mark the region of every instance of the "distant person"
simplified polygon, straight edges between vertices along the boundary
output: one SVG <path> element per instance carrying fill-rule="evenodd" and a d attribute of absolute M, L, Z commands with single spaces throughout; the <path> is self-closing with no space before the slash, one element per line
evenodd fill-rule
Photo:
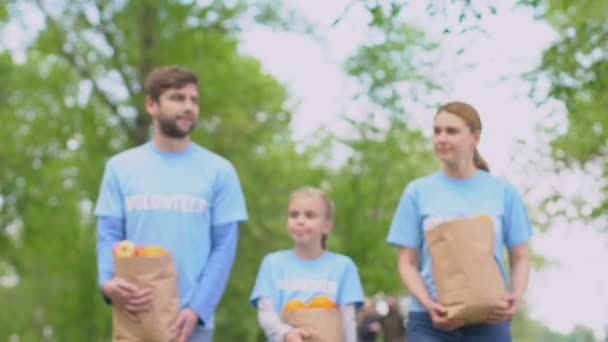
<path fill-rule="evenodd" d="M 381 321 L 382 325 L 382 334 L 384 342 L 404 342 L 406 337 L 406 330 L 404 322 L 404 317 L 399 307 L 398 297 L 393 296 L 389 296 L 386 301 L 388 308 L 388 313 L 382 317 Z"/>
<path fill-rule="evenodd" d="M 382 326 L 380 322 L 380 318 L 375 309 L 374 303 L 370 298 L 366 298 L 364 305 L 360 313 L 360 318 L 358 332 L 359 342 L 373 342 L 377 341 L 377 338 L 382 329 Z"/>
<path fill-rule="evenodd" d="M 508 181 L 490 174 L 488 165 L 477 150 L 481 135 L 482 127 L 479 115 L 471 105 L 461 102 L 452 102 L 438 108 L 434 119 L 432 140 L 435 152 L 443 167 L 433 174 L 415 180 L 408 184 L 402 196 L 392 222 L 387 240 L 400 248 L 399 269 L 402 281 L 413 296 L 407 326 L 408 341 L 465 341 L 469 342 L 478 341 L 506 342 L 511 341 L 510 322 L 516 313 L 527 287 L 530 268 L 528 245 L 532 230 L 526 209 L 517 191 Z M 423 232 L 443 222 L 456 218 L 477 216 L 486 215 L 491 216 L 495 230 L 495 255 L 509 292 L 504 294 L 504 309 L 494 311 L 487 318 L 487 323 L 465 326 L 463 321 L 451 321 L 446 318 L 446 309 L 438 302 L 431 267 L 431 258 Z M 510 267 L 510 287 L 502 260 L 504 247 L 508 248 Z"/>
<path fill-rule="evenodd" d="M 342 319 L 342 329 L 345 342 L 356 342 L 356 307 L 361 306 L 364 300 L 364 295 L 357 267 L 350 257 L 327 250 L 326 240 L 333 227 L 334 211 L 334 204 L 325 193 L 315 188 L 305 187 L 292 193 L 287 204 L 287 231 L 294 243 L 294 248 L 273 252 L 265 256 L 261 264 L 251 296 L 251 302 L 257 308 L 259 324 L 270 342 L 306 342 L 310 333 L 304 329 L 291 326 L 282 321 L 280 316 L 286 303 L 296 299 L 306 303 L 318 296 L 327 296 L 338 305 Z"/>

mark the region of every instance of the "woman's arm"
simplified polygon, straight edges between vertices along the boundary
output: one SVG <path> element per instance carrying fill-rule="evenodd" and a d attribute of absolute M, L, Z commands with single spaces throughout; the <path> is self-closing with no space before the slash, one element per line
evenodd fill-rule
<path fill-rule="evenodd" d="M 433 301 L 421 275 L 419 268 L 419 250 L 414 248 L 400 247 L 399 254 L 399 269 L 400 277 L 410 293 L 424 306 L 428 309 L 430 305 Z"/>
<path fill-rule="evenodd" d="M 523 296 L 527 288 L 530 270 L 530 260 L 528 243 L 523 243 L 509 249 L 509 258 L 511 273 L 511 291 L 517 302 L 519 302 Z"/>
<path fill-rule="evenodd" d="M 530 269 L 530 261 L 528 243 L 522 243 L 520 244 L 509 248 L 509 258 L 511 274 L 511 293 L 506 294 L 504 298 L 506 304 L 504 309 L 499 309 L 492 312 L 488 318 L 488 323 L 497 323 L 512 320 L 516 313 L 520 302 L 523 297 L 527 287 Z"/>
<path fill-rule="evenodd" d="M 428 311 L 435 326 L 440 329 L 447 330 L 452 330 L 460 327 L 464 325 L 464 321 L 460 320 L 449 320 L 446 318 L 447 310 L 440 304 L 433 300 L 425 284 L 419 269 L 419 253 L 418 249 L 405 247 L 401 247 L 399 258 L 399 270 L 401 278 L 408 290 Z"/>

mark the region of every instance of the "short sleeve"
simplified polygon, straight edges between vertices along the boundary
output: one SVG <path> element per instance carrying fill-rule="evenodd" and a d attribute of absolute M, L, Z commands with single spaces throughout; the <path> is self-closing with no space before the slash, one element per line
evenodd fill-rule
<path fill-rule="evenodd" d="M 105 167 L 101 185 L 95 209 L 95 216 L 101 216 L 123 218 L 125 215 L 124 202 L 117 175 L 113 165 L 110 160 Z"/>
<path fill-rule="evenodd" d="M 345 266 L 344 275 L 340 285 L 338 296 L 337 300 L 339 305 L 355 304 L 358 307 L 362 305 L 364 301 L 364 294 L 363 289 L 359 275 L 357 267 L 353 261 L 349 257 Z"/>
<path fill-rule="evenodd" d="M 513 186 L 509 185 L 506 190 L 505 221 L 505 243 L 507 247 L 512 247 L 528 241 L 532 234 L 532 227 L 527 210 L 521 198 Z"/>
<path fill-rule="evenodd" d="M 218 181 L 215 186 L 215 193 L 213 197 L 212 210 L 212 225 L 216 226 L 233 222 L 243 222 L 247 220 L 247 214 L 244 196 L 238 176 L 232 164 L 228 163 L 226 167 L 221 168 L 218 177 Z"/>
<path fill-rule="evenodd" d="M 400 200 L 396 211 L 388 234 L 387 241 L 400 246 L 421 249 L 423 244 L 422 225 L 416 193 L 412 187 L 413 186 L 408 186 L 404 192 Z"/>
<path fill-rule="evenodd" d="M 257 301 L 261 298 L 265 297 L 269 297 L 274 298 L 275 290 L 274 288 L 270 258 L 267 255 L 263 260 L 257 275 L 255 284 L 250 297 L 250 301 L 253 306 L 257 307 Z"/>

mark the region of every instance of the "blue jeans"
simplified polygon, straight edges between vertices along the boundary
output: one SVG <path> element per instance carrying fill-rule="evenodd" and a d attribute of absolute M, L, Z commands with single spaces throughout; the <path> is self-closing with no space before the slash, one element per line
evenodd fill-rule
<path fill-rule="evenodd" d="M 192 336 L 190 337 L 189 342 L 211 342 L 213 341 L 214 329 L 211 329 L 199 327 L 194 332 Z"/>
<path fill-rule="evenodd" d="M 455 330 L 447 331 L 439 329 L 434 326 L 430 316 L 427 312 L 410 312 L 407 327 L 407 341 L 410 342 L 511 342 L 510 322 L 505 322 L 497 324 L 482 324 L 468 325 Z"/>

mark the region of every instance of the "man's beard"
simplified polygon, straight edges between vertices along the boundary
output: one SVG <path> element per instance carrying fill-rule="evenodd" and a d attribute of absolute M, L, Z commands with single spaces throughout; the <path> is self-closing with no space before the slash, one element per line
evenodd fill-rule
<path fill-rule="evenodd" d="M 158 117 L 157 119 L 159 124 L 160 132 L 165 136 L 172 138 L 185 138 L 191 133 L 195 126 L 196 122 L 194 120 L 190 127 L 186 131 L 180 128 L 177 123 L 177 119 L 172 119 L 168 118 Z"/>

